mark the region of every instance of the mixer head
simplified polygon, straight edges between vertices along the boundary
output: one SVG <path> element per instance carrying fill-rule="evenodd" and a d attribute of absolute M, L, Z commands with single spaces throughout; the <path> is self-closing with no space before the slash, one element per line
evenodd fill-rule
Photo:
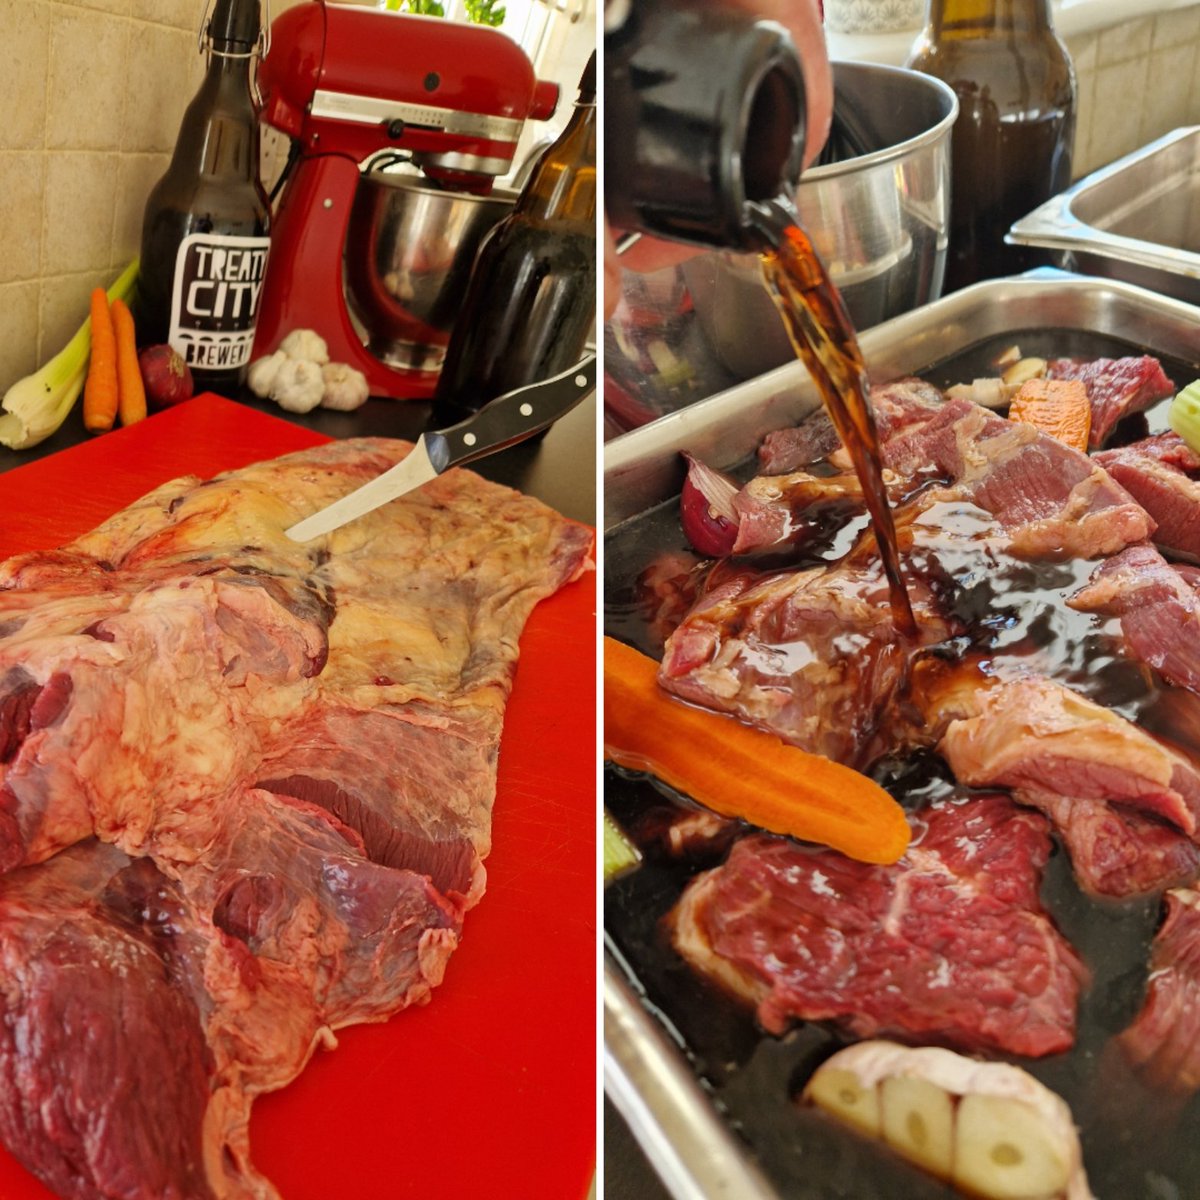
<path fill-rule="evenodd" d="M 508 36 L 486 27 L 313 0 L 285 11 L 273 22 L 271 50 L 259 68 L 264 120 L 298 142 L 301 154 L 341 154 L 360 162 L 385 149 L 408 157 L 437 183 L 466 191 L 487 192 L 494 178 L 509 171 L 525 119 L 551 117 L 558 100 L 558 85 L 537 79 L 527 56 Z"/>

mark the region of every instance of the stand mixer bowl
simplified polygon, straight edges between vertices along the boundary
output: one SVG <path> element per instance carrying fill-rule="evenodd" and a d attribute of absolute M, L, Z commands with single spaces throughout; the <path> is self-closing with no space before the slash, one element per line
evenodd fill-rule
<path fill-rule="evenodd" d="M 486 233 L 511 210 L 516 198 L 514 193 L 498 192 L 483 196 L 440 190 L 419 177 L 372 168 L 361 175 L 351 213 L 345 248 L 345 287 L 350 310 L 373 355 L 392 367 L 431 372 L 440 368 L 479 247 Z"/>

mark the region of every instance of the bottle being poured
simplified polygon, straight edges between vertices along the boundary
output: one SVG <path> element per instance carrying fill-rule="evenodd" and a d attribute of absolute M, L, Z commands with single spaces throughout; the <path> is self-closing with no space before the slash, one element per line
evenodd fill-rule
<path fill-rule="evenodd" d="M 852 321 L 822 262 L 800 225 L 793 201 L 804 161 L 806 100 L 804 76 L 794 42 L 781 25 L 712 5 L 641 0 L 605 26 L 605 146 L 606 210 L 615 227 L 698 245 L 761 253 L 765 284 L 778 306 L 798 356 L 806 363 L 861 481 L 887 580 L 894 625 L 904 635 L 914 634 L 915 624 L 901 569 L 895 528 L 883 483 L 877 434 L 869 401 L 867 374 Z"/>

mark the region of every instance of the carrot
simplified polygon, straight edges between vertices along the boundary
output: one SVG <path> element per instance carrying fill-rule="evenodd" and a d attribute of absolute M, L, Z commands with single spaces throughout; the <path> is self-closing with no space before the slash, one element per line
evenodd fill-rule
<path fill-rule="evenodd" d="M 118 408 L 121 424 L 126 427 L 146 417 L 147 405 L 145 389 L 140 370 L 135 339 L 135 329 L 132 314 L 124 301 L 118 298 L 112 302 L 111 310 L 116 346 L 116 360 L 118 384 Z"/>
<path fill-rule="evenodd" d="M 90 298 L 91 356 L 84 389 L 83 416 L 85 428 L 92 433 L 105 432 L 112 427 L 118 409 L 118 393 L 116 347 L 113 324 L 105 289 L 95 287 Z"/>
<path fill-rule="evenodd" d="M 1026 422 L 1086 454 L 1091 424 L 1091 406 L 1085 383 L 1079 380 L 1056 380 L 1036 378 L 1027 381 L 1021 385 L 1011 402 L 1008 415 L 1010 420 Z"/>
<path fill-rule="evenodd" d="M 692 707 L 667 695 L 658 685 L 656 662 L 608 636 L 604 640 L 604 756 L 619 766 L 651 773 L 666 784 L 721 815 L 743 819 L 766 830 L 829 846 L 861 862 L 892 864 L 906 851 L 911 830 L 900 805 L 881 787 L 855 770 L 787 744 L 774 736 L 715 713 Z"/>

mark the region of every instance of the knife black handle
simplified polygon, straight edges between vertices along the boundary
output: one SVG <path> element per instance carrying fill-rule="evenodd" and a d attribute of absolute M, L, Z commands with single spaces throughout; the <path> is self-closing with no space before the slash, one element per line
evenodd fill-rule
<path fill-rule="evenodd" d="M 445 429 L 425 434 L 426 447 L 432 464 L 439 473 L 449 467 L 464 464 L 517 443 L 547 428 L 577 405 L 596 388 L 596 356 L 591 354 L 559 374 L 501 395 L 467 419 Z"/>

